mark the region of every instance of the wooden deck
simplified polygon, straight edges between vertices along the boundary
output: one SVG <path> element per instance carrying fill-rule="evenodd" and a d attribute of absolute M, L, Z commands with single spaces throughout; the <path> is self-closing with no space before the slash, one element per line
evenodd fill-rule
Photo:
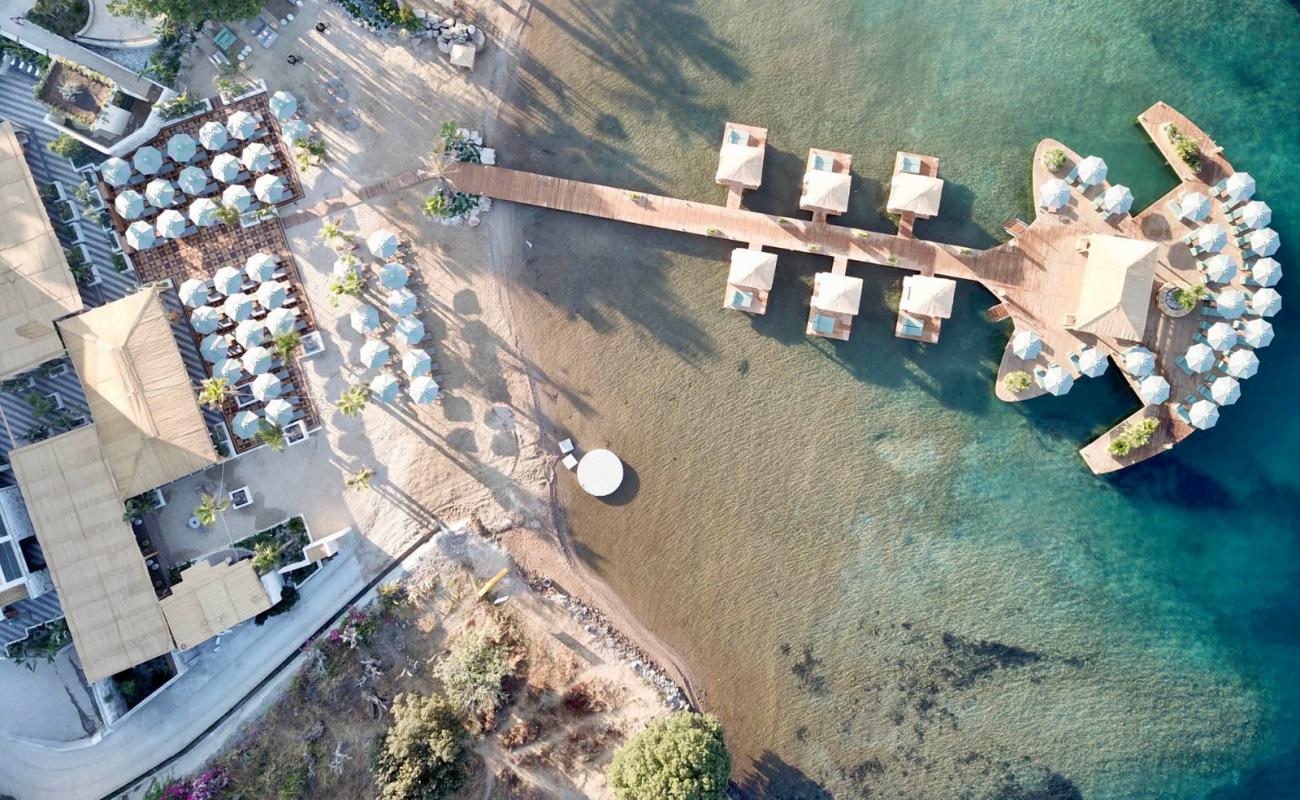
<path fill-rule="evenodd" d="M 850 261 L 981 283 L 997 298 L 1000 316 L 1012 318 L 1015 328 L 1031 328 L 1043 338 L 1042 354 L 1030 362 L 1019 360 L 1007 346 L 994 390 L 1001 399 L 1015 402 L 1043 394 L 1036 386 L 1015 396 L 1005 390 L 1001 380 L 1008 372 L 1056 363 L 1078 375 L 1068 356 L 1086 346 L 1097 346 L 1118 359 L 1130 345 L 1067 329 L 1064 320 L 1076 310 L 1086 261 L 1075 245 L 1084 236 L 1100 233 L 1156 242 L 1158 260 L 1152 296 L 1164 284 L 1187 286 L 1200 279 L 1195 259 L 1179 240 L 1191 230 L 1166 208 L 1167 201 L 1182 190 L 1197 189 L 1210 195 L 1209 185 L 1233 171 L 1216 146 L 1198 127 L 1164 103 L 1156 103 L 1138 118 L 1182 181 L 1141 213 L 1104 218 L 1090 204 L 1110 186 L 1108 182 L 1083 190 L 1073 186 L 1070 202 L 1057 213 L 1038 211 L 1031 222 L 1007 225 L 1015 239 L 982 252 L 903 236 L 890 236 L 827 223 L 819 213 L 810 221 L 656 195 L 630 193 L 625 189 L 476 164 L 448 164 L 443 177 L 457 190 L 490 196 L 496 199 L 738 242 L 745 246 L 814 253 L 832 258 L 834 271 L 847 272 Z M 1199 383 L 1174 364 L 1196 336 L 1200 314 L 1174 320 L 1152 307 L 1141 342 L 1156 355 L 1156 373 L 1164 375 L 1171 385 L 1170 403 L 1140 410 L 1080 451 L 1094 472 L 1109 472 L 1155 455 L 1194 432 L 1171 413 L 1181 399 L 1196 392 Z M 1131 420 L 1154 414 L 1162 423 L 1149 445 L 1119 460 L 1106 453 L 1107 443 Z M 1172 153 L 1162 130 L 1170 121 L 1202 143 L 1204 167 L 1197 176 Z M 1062 147 L 1068 160 L 1058 174 L 1063 177 L 1081 157 L 1054 139 L 1040 142 L 1033 161 L 1033 197 L 1037 197 L 1042 183 L 1052 177 L 1042 165 L 1042 154 L 1051 147 Z M 844 314 L 831 337 L 847 338 L 852 317 Z M 1208 221 L 1228 225 L 1223 208 L 1215 201 Z M 1240 264 L 1241 252 L 1231 240 L 1224 250 Z"/>

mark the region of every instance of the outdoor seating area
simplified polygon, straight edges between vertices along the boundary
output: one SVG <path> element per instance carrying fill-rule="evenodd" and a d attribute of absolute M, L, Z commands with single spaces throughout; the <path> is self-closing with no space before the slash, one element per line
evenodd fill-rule
<path fill-rule="evenodd" d="M 903 278 L 903 287 L 895 333 L 897 337 L 928 343 L 936 343 L 939 338 L 942 320 L 951 317 L 956 288 L 955 280 L 922 275 L 913 275 Z"/>
<path fill-rule="evenodd" d="M 928 219 L 938 215 L 944 181 L 938 177 L 939 159 L 900 151 L 896 155 L 894 170 L 891 180 L 890 192 L 886 205 L 886 211 L 899 217 L 898 230 L 899 236 L 912 237 L 915 218 Z"/>
<path fill-rule="evenodd" d="M 817 273 L 814 279 L 814 290 L 810 306 L 810 314 L 806 331 L 808 335 L 847 341 L 851 331 L 852 319 L 859 311 L 863 286 L 863 279 L 832 272 L 828 273 Z"/>
<path fill-rule="evenodd" d="M 812 212 L 814 222 L 824 222 L 827 217 L 843 214 L 847 210 L 851 185 L 851 170 L 852 158 L 849 154 L 813 148 L 809 151 L 799 204 L 800 209 Z"/>
<path fill-rule="evenodd" d="M 767 140 L 767 129 L 727 121 L 724 128 L 723 139 L 720 146 L 718 168 L 715 174 L 715 182 L 728 188 L 728 207 L 738 207 L 743 191 L 757 189 L 761 185 Z"/>
<path fill-rule="evenodd" d="M 753 249 L 737 248 L 732 251 L 731 262 L 724 297 L 724 308 L 742 311 L 757 315 L 766 313 L 769 294 L 774 281 L 778 255 Z"/>

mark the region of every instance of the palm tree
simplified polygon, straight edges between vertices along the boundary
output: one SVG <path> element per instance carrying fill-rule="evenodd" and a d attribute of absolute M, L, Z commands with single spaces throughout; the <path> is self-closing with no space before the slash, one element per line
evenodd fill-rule
<path fill-rule="evenodd" d="M 239 224 L 241 215 L 237 207 L 232 205 L 218 204 L 218 209 L 216 213 L 217 220 L 228 227 L 233 227 Z"/>
<path fill-rule="evenodd" d="M 439 191 L 429 197 L 426 201 L 424 209 L 424 213 L 427 217 L 436 218 L 440 218 L 448 216 L 449 206 L 447 195 L 443 192 Z"/>
<path fill-rule="evenodd" d="M 198 397 L 201 405 L 214 410 L 220 409 L 226 399 L 234 393 L 234 389 L 229 384 L 228 380 L 223 377 L 213 377 L 202 380 Z"/>
<path fill-rule="evenodd" d="M 374 469 L 367 467 L 362 467 L 355 473 L 347 476 L 345 480 L 345 484 L 348 489 L 359 491 L 365 491 L 369 489 L 371 481 L 375 473 Z"/>
<path fill-rule="evenodd" d="M 301 344 L 301 334 L 296 331 L 290 331 L 273 338 L 271 349 L 282 361 L 287 361 L 292 353 Z"/>
<path fill-rule="evenodd" d="M 293 146 L 300 170 L 305 172 L 310 166 L 321 163 L 326 153 L 326 148 L 324 142 L 318 139 L 298 139 L 293 141 Z"/>
<path fill-rule="evenodd" d="M 194 510 L 194 515 L 203 527 L 212 527 L 215 523 L 218 516 L 230 507 L 230 500 L 226 498 L 217 498 L 204 492 L 201 496 L 201 502 Z"/>
<path fill-rule="evenodd" d="M 365 287 L 364 279 L 356 270 L 350 270 L 344 275 L 331 278 L 328 289 L 332 306 L 337 307 L 340 296 L 345 295 L 360 299 Z"/>
<path fill-rule="evenodd" d="M 339 220 L 326 220 L 317 236 L 321 241 L 337 251 L 351 250 L 353 246 L 354 237 L 351 233 L 344 231 L 340 224 Z"/>
<path fill-rule="evenodd" d="M 283 427 L 263 422 L 259 429 L 255 435 L 256 440 L 260 443 L 266 445 L 273 451 L 278 453 L 285 451 L 286 443 Z"/>
<path fill-rule="evenodd" d="M 356 416 L 362 411 L 368 402 L 370 391 L 367 385 L 357 384 L 344 391 L 336 403 L 336 407 L 346 416 Z"/>

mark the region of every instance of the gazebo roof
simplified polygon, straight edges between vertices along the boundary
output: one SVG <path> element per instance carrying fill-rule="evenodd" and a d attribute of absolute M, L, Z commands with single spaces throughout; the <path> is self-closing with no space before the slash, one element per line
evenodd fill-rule
<path fill-rule="evenodd" d="M 716 181 L 735 183 L 748 188 L 757 188 L 761 183 L 765 152 L 765 148 L 733 143 L 724 141 L 719 152 L 719 164 L 716 175 Z"/>
<path fill-rule="evenodd" d="M 856 315 L 859 310 L 863 283 L 863 279 L 834 273 L 818 273 L 815 277 L 814 294 L 812 304 L 817 308 L 824 311 Z"/>
<path fill-rule="evenodd" d="M 903 282 L 903 292 L 899 307 L 904 311 L 934 317 L 947 318 L 951 316 L 956 287 L 956 282 L 950 279 L 919 275 L 908 275 Z"/>
<path fill-rule="evenodd" d="M 800 208 L 813 208 L 830 213 L 841 214 L 847 210 L 852 176 L 846 172 L 833 172 L 815 169 L 805 172 L 803 191 L 800 201 Z"/>
<path fill-rule="evenodd" d="M 744 248 L 737 248 L 732 251 L 730 268 L 727 283 L 756 290 L 770 290 L 773 284 L 777 259 L 777 254 Z"/>
<path fill-rule="evenodd" d="M 1075 313 L 1076 322 L 1070 327 L 1074 330 L 1126 341 L 1141 340 L 1151 302 L 1151 292 L 1157 257 L 1156 243 L 1094 233 L 1089 238 L 1087 260 Z"/>
<path fill-rule="evenodd" d="M 928 218 L 936 216 L 939 212 L 941 197 L 944 181 L 938 177 L 900 172 L 893 175 L 891 182 L 891 189 L 886 210 L 892 213 L 912 213 L 921 217 Z"/>

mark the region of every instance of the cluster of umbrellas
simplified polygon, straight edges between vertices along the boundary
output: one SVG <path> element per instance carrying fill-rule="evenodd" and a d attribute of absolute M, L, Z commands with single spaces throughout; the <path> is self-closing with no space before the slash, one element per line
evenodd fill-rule
<path fill-rule="evenodd" d="M 1105 182 L 1109 167 L 1104 160 L 1096 156 L 1087 156 L 1079 162 L 1066 179 L 1053 178 L 1045 182 L 1040 188 L 1037 205 L 1048 211 L 1057 212 L 1068 204 L 1071 194 L 1070 183 L 1077 183 L 1082 191 Z M 1093 205 L 1107 216 L 1129 212 L 1134 201 L 1131 192 L 1126 186 L 1116 185 L 1110 187 L 1097 198 Z"/>

